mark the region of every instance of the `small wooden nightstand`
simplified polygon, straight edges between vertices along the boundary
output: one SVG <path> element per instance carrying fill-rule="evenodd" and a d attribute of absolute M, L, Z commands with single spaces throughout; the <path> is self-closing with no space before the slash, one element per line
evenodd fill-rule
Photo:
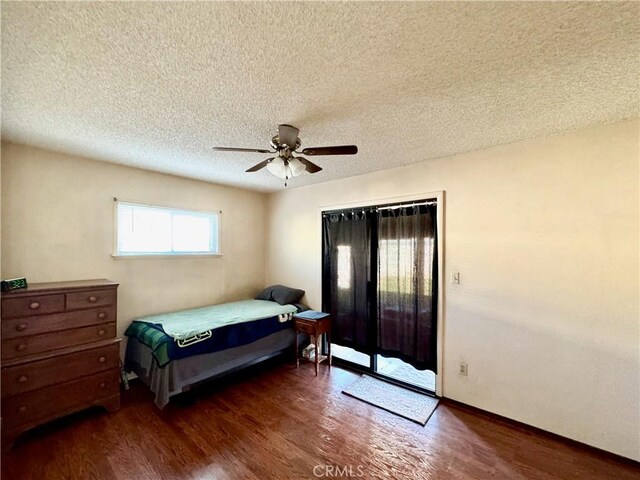
<path fill-rule="evenodd" d="M 295 344 L 296 366 L 299 367 L 299 352 L 298 333 L 304 333 L 315 336 L 315 357 L 314 361 L 315 367 L 315 375 L 318 376 L 318 366 L 323 360 L 328 360 L 329 369 L 331 365 L 331 344 L 330 340 L 331 330 L 331 317 L 327 313 L 312 311 L 307 311 L 293 316 L 294 322 L 294 327 L 296 334 Z M 328 349 L 327 355 L 320 355 L 318 351 L 318 336 L 326 333 Z"/>

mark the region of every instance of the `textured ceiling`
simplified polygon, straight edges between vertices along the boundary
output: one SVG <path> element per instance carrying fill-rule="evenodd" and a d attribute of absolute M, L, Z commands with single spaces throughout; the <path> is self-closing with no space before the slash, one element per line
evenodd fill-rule
<path fill-rule="evenodd" d="M 640 3 L 519 2 L 305 3 L 263 2 L 255 3 L 65 2 L 2 2 L 2 136 L 7 140 L 163 172 L 266 191 L 283 189 L 282 181 L 266 172 L 243 173 L 268 155 L 212 152 L 213 145 L 265 148 L 280 122 L 300 127 L 303 147 L 356 143 L 361 151 L 354 157 L 313 157 L 325 169 L 316 175 L 304 174 L 292 181 L 289 188 L 377 170 L 638 115 Z"/>

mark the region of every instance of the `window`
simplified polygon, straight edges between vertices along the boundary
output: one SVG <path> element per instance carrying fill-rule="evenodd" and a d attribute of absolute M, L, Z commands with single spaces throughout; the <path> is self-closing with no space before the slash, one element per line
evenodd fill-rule
<path fill-rule="evenodd" d="M 116 247 L 115 256 L 170 255 L 219 255 L 219 214 L 215 212 L 200 212 L 163 207 L 120 202 L 116 202 Z"/>
<path fill-rule="evenodd" d="M 337 284 L 339 289 L 350 289 L 351 283 L 351 266 L 352 262 L 351 255 L 351 246 L 339 245 L 337 248 L 337 255 L 338 273 Z"/>
<path fill-rule="evenodd" d="M 415 259 L 417 259 L 422 271 L 419 283 L 422 287 L 422 295 L 431 296 L 432 284 L 431 266 L 433 262 L 434 248 L 434 238 L 424 238 L 422 242 L 422 252 L 418 251 L 421 241 L 416 238 L 400 238 L 396 239 L 380 239 L 378 247 L 379 276 L 378 281 L 378 291 L 391 292 L 402 294 L 412 294 L 414 278 L 412 273 L 415 267 Z"/>

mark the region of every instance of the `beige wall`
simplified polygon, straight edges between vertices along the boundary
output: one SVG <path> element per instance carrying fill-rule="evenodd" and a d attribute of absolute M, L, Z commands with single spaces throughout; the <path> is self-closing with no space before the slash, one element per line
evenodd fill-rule
<path fill-rule="evenodd" d="M 319 207 L 441 190 L 445 190 L 445 280 L 454 271 L 461 271 L 461 285 L 445 284 L 444 366 L 443 393 L 448 397 L 635 459 L 640 460 L 639 273 L 639 121 L 629 121 L 528 141 L 303 188 L 286 190 L 269 197 L 267 283 L 282 283 L 307 290 L 307 302 L 318 309 L 321 305 Z M 456 375 L 459 361 L 468 362 L 469 377 Z"/>
<path fill-rule="evenodd" d="M 79 158 L 25 146 L 2 143 L 2 278 L 26 276 L 29 282 L 106 278 L 119 282 L 118 333 L 122 334 L 133 317 L 245 298 L 264 288 L 265 272 L 264 240 L 265 230 L 265 198 L 264 194 Z M 222 257 L 112 259 L 114 226 L 113 197 L 129 201 L 172 206 L 205 211 L 222 210 L 221 239 Z"/>

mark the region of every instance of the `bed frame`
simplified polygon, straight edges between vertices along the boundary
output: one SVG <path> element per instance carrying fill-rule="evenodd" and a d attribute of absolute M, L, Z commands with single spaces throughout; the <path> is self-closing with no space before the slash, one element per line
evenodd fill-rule
<path fill-rule="evenodd" d="M 211 353 L 197 355 L 172 361 L 163 367 L 159 367 L 153 356 L 152 350 L 132 336 L 128 338 L 125 360 L 125 370 L 136 374 L 155 394 L 155 403 L 161 410 L 168 404 L 171 397 L 190 390 L 204 383 L 264 361 L 284 353 L 293 351 L 296 334 L 292 328 L 276 332 L 252 343 Z"/>

